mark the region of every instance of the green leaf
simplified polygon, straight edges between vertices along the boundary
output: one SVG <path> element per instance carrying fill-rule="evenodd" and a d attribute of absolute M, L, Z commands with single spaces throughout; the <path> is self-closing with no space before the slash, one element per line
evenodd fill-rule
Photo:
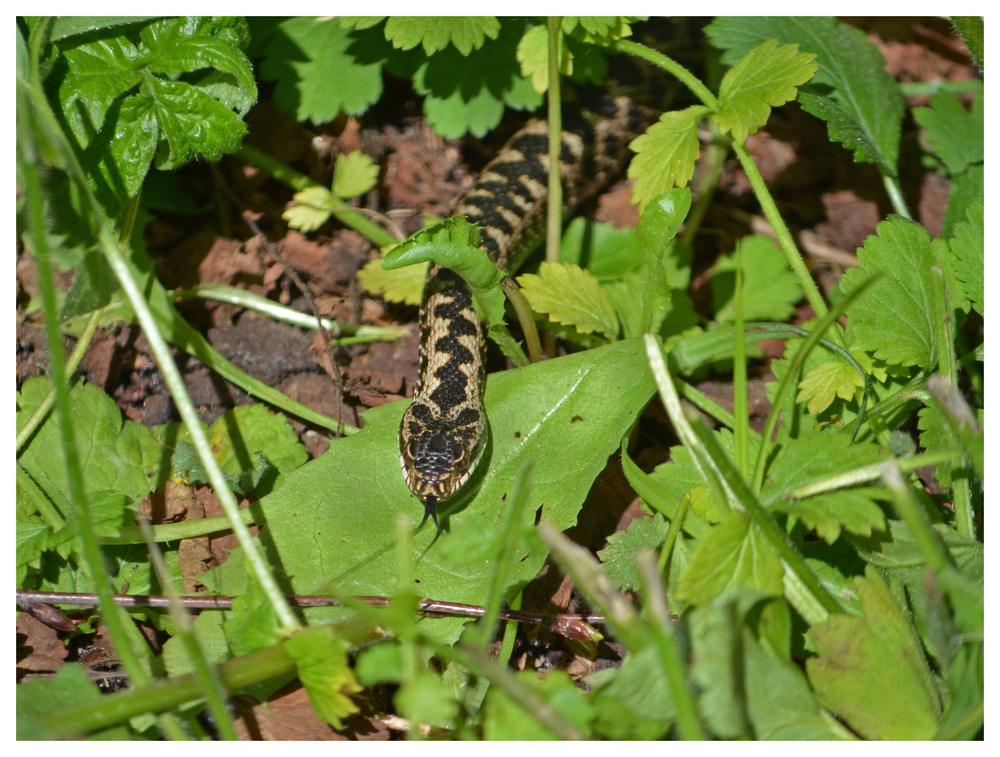
<path fill-rule="evenodd" d="M 37 677 L 16 686 L 16 705 L 17 731 L 16 736 L 18 740 L 50 740 L 54 737 L 52 721 L 58 719 L 58 714 L 77 705 L 99 701 L 102 696 L 96 684 L 91 681 L 85 668 L 77 663 L 69 663 L 58 670 L 52 679 Z M 123 726 L 102 733 L 106 738 L 128 739 L 128 729 Z"/>
<path fill-rule="evenodd" d="M 320 186 L 313 186 L 296 192 L 293 196 L 293 200 L 282 214 L 282 218 L 292 227 L 304 233 L 310 233 L 318 229 L 331 217 L 334 204 L 332 192 L 324 187 Z"/>
<path fill-rule="evenodd" d="M 472 50 L 481 48 L 486 38 L 496 39 L 500 30 L 500 23 L 495 16 L 472 16 L 436 17 L 425 16 L 413 17 L 392 16 L 386 21 L 385 36 L 396 47 L 407 51 L 421 44 L 426 55 L 430 56 L 452 44 L 456 47 L 462 55 L 468 55 Z"/>
<path fill-rule="evenodd" d="M 826 121 L 830 137 L 854 152 L 855 161 L 875 163 L 885 175 L 896 177 L 902 119 L 906 107 L 897 83 L 885 70 L 885 63 L 877 48 L 863 33 L 831 18 L 815 17 L 718 17 L 705 29 L 713 45 L 726 51 L 721 58 L 724 63 L 734 65 L 752 49 L 771 39 L 783 45 L 798 44 L 802 53 L 812 53 L 819 68 L 810 83 L 799 92 L 798 100 L 806 111 Z"/>
<path fill-rule="evenodd" d="M 855 398 L 857 390 L 863 388 L 864 380 L 852 366 L 841 360 L 834 360 L 823 363 L 809 371 L 800 382 L 796 403 L 807 402 L 808 413 L 817 415 L 830 406 L 836 397 L 849 401 Z"/>
<path fill-rule="evenodd" d="M 394 697 L 394 702 L 400 713 L 413 722 L 425 723 L 445 727 L 454 720 L 457 709 L 457 703 L 453 692 L 449 691 L 440 676 L 428 671 L 424 671 L 407 681 L 397 692 Z"/>
<path fill-rule="evenodd" d="M 413 76 L 413 85 L 418 94 L 425 95 L 424 112 L 437 133 L 448 138 L 458 138 L 469 132 L 480 137 L 500 123 L 506 105 L 518 109 L 535 109 L 543 100 L 532 87 L 530 78 L 521 75 L 517 57 L 517 45 L 528 22 L 521 20 L 505 20 L 496 40 L 485 43 L 482 48 L 463 56 L 455 49 L 448 47 L 420 65 Z"/>
<path fill-rule="evenodd" d="M 424 285 L 430 264 L 413 265 L 391 270 L 385 269 L 381 258 L 367 262 L 358 273 L 358 278 L 363 287 L 371 293 L 382 296 L 385 300 L 416 306 L 421 304 Z"/>
<path fill-rule="evenodd" d="M 923 226 L 893 216 L 877 225 L 877 236 L 870 236 L 858 253 L 858 261 L 862 267 L 849 269 L 842 278 L 840 288 L 844 295 L 850 294 L 874 276 L 879 275 L 846 310 L 854 340 L 852 346 L 871 352 L 888 363 L 910 366 L 915 365 L 928 369 L 935 363 L 933 293 L 929 270 L 937 262 L 934 248 L 945 245 L 942 240 L 931 240 Z"/>
<path fill-rule="evenodd" d="M 343 199 L 349 199 L 366 193 L 376 185 L 379 173 L 379 168 L 369 156 L 360 150 L 356 150 L 346 154 L 338 154 L 335 163 L 332 190 L 334 194 Z"/>
<path fill-rule="evenodd" d="M 599 281 L 617 279 L 640 265 L 643 259 L 635 229 L 620 229 L 609 223 L 593 222 L 578 216 L 567 227 L 561 239 L 559 261 L 567 263 L 575 264 L 590 271 Z"/>
<path fill-rule="evenodd" d="M 638 518 L 633 520 L 625 531 L 619 531 L 608 537 L 607 546 L 598 553 L 605 570 L 618 589 L 627 590 L 641 585 L 635 562 L 635 555 L 641 549 L 656 550 L 661 546 L 668 533 L 669 525 L 660 515 L 650 518 Z"/>
<path fill-rule="evenodd" d="M 720 109 L 712 116 L 724 132 L 731 132 L 733 139 L 740 144 L 767 122 L 772 107 L 778 107 L 796 98 L 797 87 L 808 81 L 818 68 L 812 61 L 815 55 L 798 53 L 798 44 L 779 46 L 776 40 L 769 40 L 745 55 L 741 61 L 724 76 L 720 89 Z"/>
<path fill-rule="evenodd" d="M 273 98 L 278 107 L 300 120 L 309 120 L 318 125 L 334 120 L 341 112 L 354 115 L 362 113 L 380 97 L 383 89 L 381 59 L 370 63 L 357 48 L 357 34 L 343 28 L 336 20 L 299 17 L 282 21 L 267 42 L 264 59 L 259 68 L 262 79 L 277 81 Z"/>
<path fill-rule="evenodd" d="M 593 710 L 595 714 L 594 729 L 606 738 L 622 740 L 627 739 L 643 739 L 650 740 L 663 738 L 677 714 L 656 647 L 649 645 L 639 650 L 629 651 L 620 668 L 609 668 L 590 675 L 585 681 L 592 687 Z"/>
<path fill-rule="evenodd" d="M 931 96 L 930 107 L 913 108 L 913 117 L 923 129 L 926 137 L 935 154 L 940 158 L 950 175 L 956 175 L 965 171 L 971 164 L 984 162 L 984 117 L 981 106 L 982 97 L 977 98 L 969 112 L 953 94 L 941 91 Z"/>
<path fill-rule="evenodd" d="M 629 165 L 628 177 L 636 180 L 633 190 L 633 200 L 642 206 L 665 190 L 686 185 L 692 177 L 700 148 L 697 131 L 699 122 L 710 112 L 703 106 L 690 106 L 686 110 L 664 113 L 659 121 L 630 143 L 630 147 L 636 154 Z"/>
<path fill-rule="evenodd" d="M 869 566 L 864 577 L 857 581 L 863 616 L 831 615 L 828 620 L 812 627 L 810 635 L 818 655 L 806 661 L 807 674 L 823 705 L 841 718 L 863 738 L 892 740 L 905 739 L 930 739 L 936 731 L 941 705 L 923 651 L 905 615 L 875 570 Z"/>
<path fill-rule="evenodd" d="M 523 741 L 552 740 L 557 736 L 527 713 L 521 704 L 513 702 L 501 688 L 495 686 L 490 689 L 485 702 L 485 713 L 483 727 L 483 738 L 489 741 L 518 739 Z M 582 692 L 564 671 L 554 670 L 540 680 L 534 673 L 522 672 L 516 675 L 524 684 L 540 692 L 554 710 L 585 733 L 591 714 L 589 703 Z"/>
<path fill-rule="evenodd" d="M 763 235 L 749 235 L 740 241 L 743 265 L 743 316 L 746 321 L 757 320 L 785 321 L 794 311 L 795 304 L 802 298 L 802 291 L 785 258 L 773 238 Z M 710 284 L 712 289 L 717 321 L 728 322 L 734 320 L 735 304 L 734 292 L 735 286 L 736 254 L 729 254 L 720 258 L 713 268 Z"/>
<path fill-rule="evenodd" d="M 548 314 L 552 320 L 565 325 L 573 326 L 582 333 L 587 334 L 597 331 L 612 339 L 618 335 L 617 317 L 609 299 L 591 272 L 574 265 L 558 262 L 553 263 L 543 262 L 539 269 L 539 274 L 525 274 L 516 279 L 534 312 Z"/>
<path fill-rule="evenodd" d="M 160 465 L 164 450 L 154 439 L 149 427 L 122 419 L 121 412 L 110 397 L 94 384 L 77 383 L 70 391 L 78 452 L 80 457 L 85 491 L 91 493 L 104 491 L 121 493 L 132 503 L 140 502 L 157 484 L 157 478 L 165 474 Z M 27 472 L 49 500 L 66 516 L 71 510 L 69 488 L 61 444 L 62 437 L 57 419 L 51 414 L 26 446 L 19 459 L 19 465 Z M 50 385 L 49 380 L 36 378 L 25 382 L 17 396 L 17 426 L 21 427 L 42 400 Z"/>
<path fill-rule="evenodd" d="M 531 28 L 522 38 L 517 47 L 517 57 L 522 75 L 530 78 L 534 89 L 538 93 L 543 94 L 548 90 L 549 80 L 549 66 L 548 31 L 546 25 L 538 25 Z M 564 76 L 569 76 L 573 70 L 573 56 L 560 33 L 558 40 L 559 60 L 559 73 Z"/>
<path fill-rule="evenodd" d="M 789 491 L 824 479 L 883 461 L 884 457 L 878 446 L 867 443 L 854 443 L 844 434 L 825 432 L 812 432 L 787 442 L 780 449 L 768 469 L 767 478 L 761 498 L 763 504 L 773 510 L 786 512 L 797 517 L 831 544 L 839 537 L 842 528 L 860 536 L 868 536 L 875 530 L 884 530 L 886 526 L 883 512 L 868 490 L 849 488 L 823 492 L 807 498 L 787 501 L 784 495 Z"/>
<path fill-rule="evenodd" d="M 826 740 L 847 735 L 842 729 L 835 729 L 824 715 L 801 670 L 787 659 L 769 651 L 770 643 L 766 635 L 778 615 L 788 616 L 787 605 L 781 600 L 767 601 L 752 593 L 741 592 L 735 601 L 730 593 L 692 612 L 689 621 L 692 631 L 693 655 L 692 678 L 700 690 L 699 708 L 717 736 L 724 738 L 754 737 L 760 740 Z M 784 637 L 778 641 L 787 645 L 787 619 Z"/>
<path fill-rule="evenodd" d="M 320 718 L 335 729 L 342 729 L 341 719 L 360 712 L 360 708 L 349 698 L 363 690 L 356 680 L 347 656 L 349 645 L 346 641 L 337 638 L 335 629 L 329 625 L 318 625 L 304 630 L 285 641 L 285 649 L 295 661 L 299 678 L 306 690 L 313 709 Z"/>
<path fill-rule="evenodd" d="M 959 280 L 977 312 L 984 316 L 984 272 L 985 268 L 984 253 L 985 244 L 984 231 L 985 223 L 983 202 L 972 203 L 967 212 L 967 220 L 955 226 L 954 236 L 950 241 L 950 247 L 954 257 L 954 274 Z"/>
<path fill-rule="evenodd" d="M 508 494 L 526 459 L 534 460 L 532 499 L 543 504 L 543 516 L 562 530 L 572 525 L 592 483 L 654 392 L 642 342 L 633 340 L 488 376 L 485 397 L 491 442 L 466 493 L 439 510 L 444 531 L 423 530 L 413 536 L 412 555 L 421 595 L 461 602 L 480 603 L 492 578 L 492 565 L 482 562 L 471 566 L 447 553 L 442 543 L 454 538 L 449 530 L 465 523 L 480 526 L 500 524 Z M 331 581 L 349 594 L 390 596 L 397 592 L 396 521 L 402 513 L 418 524 L 424 509 L 409 493 L 398 466 L 398 427 L 406 401 L 402 401 L 367 410 L 363 432 L 333 441 L 327 454 L 291 472 L 282 486 L 260 502 L 270 547 L 293 593 L 313 594 Z M 217 593 L 229 595 L 245 593 L 246 577 L 238 553 L 201 579 Z M 520 546 L 506 593 L 508 597 L 538 573 L 548 554 L 538 543 Z M 437 640 L 453 644 L 467 619 L 444 618 L 422 621 L 421 626 Z M 337 608 L 306 608 L 305 617 L 318 620 L 337 616 Z M 526 511 L 524 527 L 534 523 L 535 511 Z"/>
<path fill-rule="evenodd" d="M 427 261 L 431 261 L 456 272 L 473 287 L 483 289 L 498 286 L 506 274 L 494 265 L 484 250 L 480 249 L 481 233 L 479 227 L 471 223 L 462 215 L 436 223 L 419 231 L 384 255 L 383 266 L 387 271 Z"/>
<path fill-rule="evenodd" d="M 82 158 L 100 200 L 111 217 L 117 214 L 128 199 L 136 194 L 155 155 L 160 169 L 172 169 L 198 157 L 214 160 L 237 149 L 247 129 L 241 118 L 256 100 L 257 92 L 250 65 L 242 50 L 248 38 L 244 21 L 195 17 L 152 20 L 140 28 L 138 45 L 128 36 L 114 36 L 123 30 L 113 25 L 87 35 L 70 36 L 64 43 L 65 70 L 57 88 L 64 119 L 82 151 Z"/>
<path fill-rule="evenodd" d="M 752 523 L 745 513 L 733 511 L 699 541 L 678 588 L 680 600 L 697 605 L 709 602 L 731 586 L 753 589 L 768 595 L 781 596 L 783 589 L 784 568 L 775 549 Z"/>

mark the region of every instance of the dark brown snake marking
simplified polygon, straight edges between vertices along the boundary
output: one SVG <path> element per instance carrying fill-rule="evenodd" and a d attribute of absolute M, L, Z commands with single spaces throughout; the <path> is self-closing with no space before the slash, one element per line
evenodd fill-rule
<path fill-rule="evenodd" d="M 454 496 L 471 476 L 484 449 L 487 423 L 482 398 L 485 370 L 485 329 L 474 309 L 470 287 L 452 270 L 434 265 L 427 276 L 420 316 L 421 340 L 419 375 L 412 405 L 404 412 L 399 438 L 401 468 L 408 487 L 425 505 L 424 523 L 431 517 L 437 527 L 437 504 Z M 463 215 L 483 228 L 483 246 L 498 268 L 512 274 L 537 243 L 544 226 L 548 175 L 548 134 L 546 121 L 533 119 L 509 141 L 456 206 L 454 215 Z M 627 74 L 579 97 L 583 105 L 576 117 L 567 121 L 563 134 L 560 165 L 566 213 L 594 195 L 620 173 L 628 156 L 627 143 L 650 123 L 656 112 L 636 104 L 633 94 L 636 89 L 649 95 L 652 88 L 648 79 L 637 79 L 631 61 L 618 68 Z"/>

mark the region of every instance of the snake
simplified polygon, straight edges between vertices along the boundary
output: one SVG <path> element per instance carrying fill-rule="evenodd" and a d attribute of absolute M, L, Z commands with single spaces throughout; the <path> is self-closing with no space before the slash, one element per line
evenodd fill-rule
<path fill-rule="evenodd" d="M 483 404 L 487 329 L 473 306 L 473 293 L 464 280 L 452 270 L 434 263 L 429 270 L 424 285 L 420 315 L 419 371 L 412 404 L 404 411 L 399 430 L 399 459 L 403 477 L 412 494 L 423 502 L 425 511 L 419 528 L 431 518 L 438 529 L 437 505 L 454 497 L 471 478 L 487 444 L 487 419 Z M 666 100 L 666 90 L 658 94 L 647 69 L 637 69 L 633 60 L 617 55 L 609 61 L 611 77 L 600 87 L 584 87 L 574 91 L 580 107 L 566 116 L 561 134 L 560 175 L 564 192 L 564 218 L 617 178 L 629 158 L 628 143 L 654 120 L 658 112 L 641 100 Z M 472 186 L 458 201 L 452 213 L 482 227 L 482 247 L 498 268 L 511 275 L 537 246 L 544 229 L 548 189 L 549 159 L 548 123 L 536 117 L 516 132 L 482 171 Z"/>

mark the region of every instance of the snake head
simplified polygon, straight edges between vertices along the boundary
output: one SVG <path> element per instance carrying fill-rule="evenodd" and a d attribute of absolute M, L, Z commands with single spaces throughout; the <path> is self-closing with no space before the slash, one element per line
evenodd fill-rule
<path fill-rule="evenodd" d="M 470 429 L 469 425 L 441 420 L 429 422 L 422 418 L 418 423 L 408 412 L 403 418 L 403 432 L 400 436 L 400 464 L 404 479 L 412 492 L 424 502 L 426 510 L 425 518 L 432 517 L 436 521 L 436 504 L 453 497 L 468 480 L 474 471 L 482 452 L 482 432 L 478 429 Z"/>

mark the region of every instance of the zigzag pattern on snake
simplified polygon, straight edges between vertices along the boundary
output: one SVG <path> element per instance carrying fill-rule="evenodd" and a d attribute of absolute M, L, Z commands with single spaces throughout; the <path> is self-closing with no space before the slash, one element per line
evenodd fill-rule
<path fill-rule="evenodd" d="M 437 527 L 437 504 L 453 497 L 472 475 L 485 446 L 487 423 L 482 401 L 485 372 L 485 327 L 473 308 L 470 287 L 452 270 L 434 265 L 427 275 L 420 317 L 421 340 L 419 374 L 412 405 L 404 412 L 399 435 L 400 465 L 408 487 L 426 506 L 422 526 L 430 517 Z M 656 80 L 642 74 L 632 61 L 620 56 L 611 61 L 611 75 L 615 77 L 600 88 L 585 88 L 576 95 L 581 107 L 564 122 L 560 166 L 566 214 L 596 194 L 618 176 L 628 159 L 628 144 L 658 113 L 638 101 L 636 92 L 663 108 L 667 92 L 656 93 Z M 512 274 L 536 245 L 544 226 L 548 176 L 548 132 L 545 120 L 534 119 L 521 129 L 486 167 L 472 188 L 458 202 L 453 215 L 463 215 L 483 228 L 483 246 L 496 266 Z"/>

